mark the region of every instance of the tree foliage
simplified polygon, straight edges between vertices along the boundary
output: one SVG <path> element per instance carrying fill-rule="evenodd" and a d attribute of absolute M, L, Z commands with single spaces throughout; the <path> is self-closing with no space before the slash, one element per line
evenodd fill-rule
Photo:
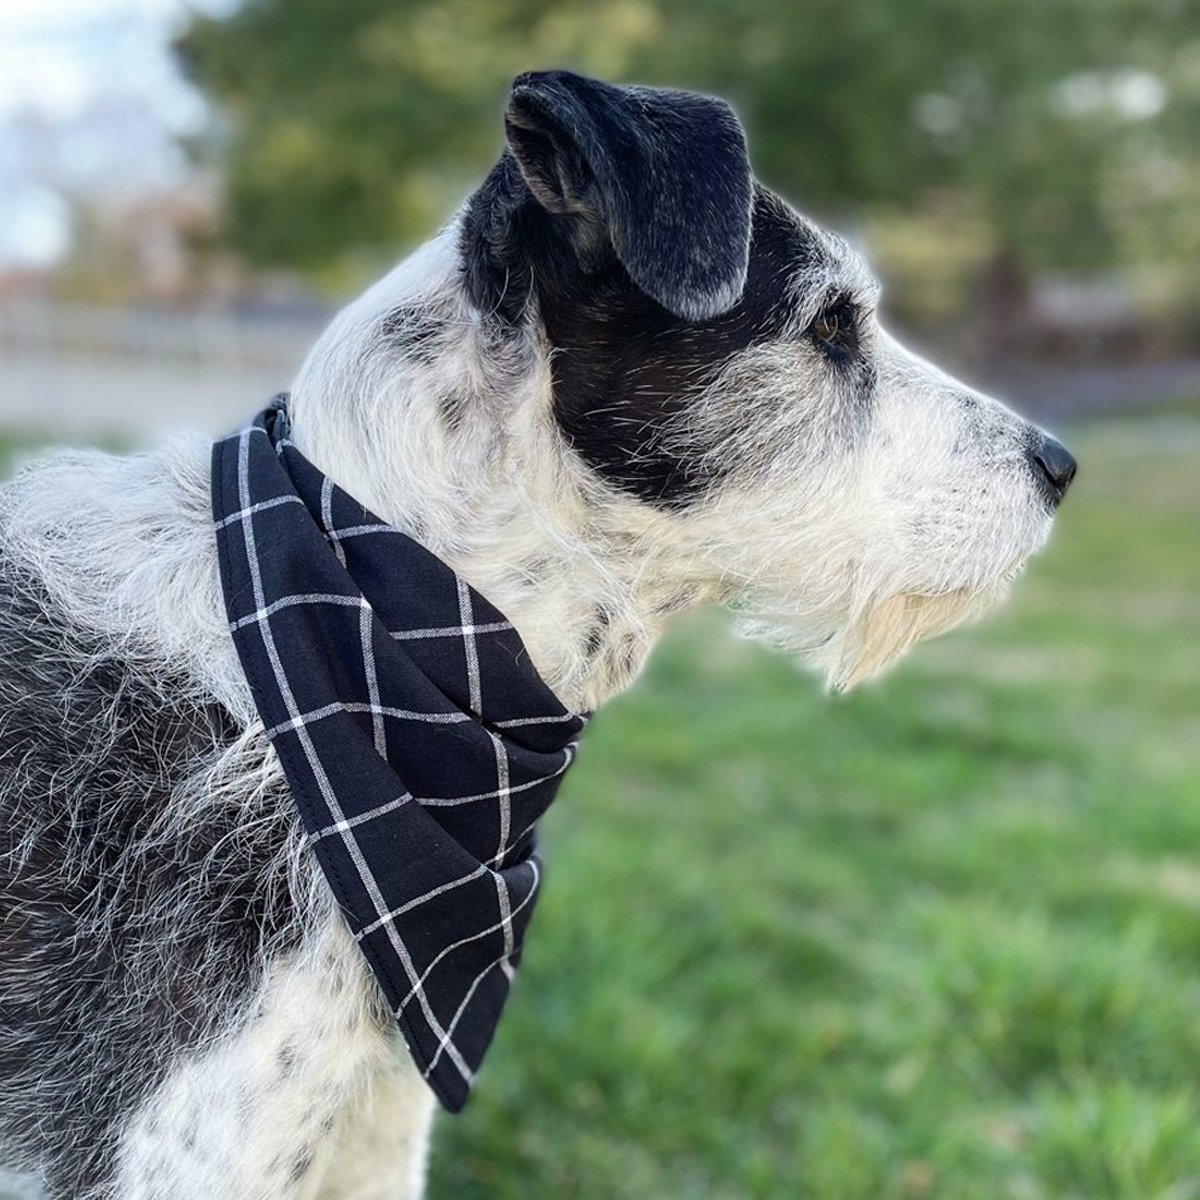
<path fill-rule="evenodd" d="M 1200 9 L 1188 0 L 621 0 L 602 5 L 566 0 L 250 0 L 226 18 L 196 17 L 178 43 L 182 60 L 219 115 L 206 146 L 222 160 L 227 184 L 228 237 L 252 262 L 331 272 L 426 234 L 501 150 L 500 110 L 510 77 L 531 67 L 566 66 L 610 78 L 697 87 L 730 96 L 747 123 L 757 172 L 808 211 L 852 217 L 909 209 L 933 196 L 952 194 L 969 204 L 998 247 L 1031 265 L 1082 266 L 1179 252 L 1179 226 L 1180 197 L 1195 196 L 1200 118 Z"/>

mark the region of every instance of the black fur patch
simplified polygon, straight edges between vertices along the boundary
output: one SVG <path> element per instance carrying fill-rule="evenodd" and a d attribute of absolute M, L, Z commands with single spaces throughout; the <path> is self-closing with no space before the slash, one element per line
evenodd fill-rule
<path fill-rule="evenodd" d="M 584 266 L 573 249 L 571 218 L 547 213 L 529 197 L 516 168 L 503 159 L 469 205 L 463 232 L 463 256 L 467 287 L 480 306 L 502 321 L 521 322 L 532 290 L 551 346 L 555 412 L 560 425 L 580 456 L 608 482 L 645 501 L 667 507 L 680 507 L 696 501 L 718 478 L 704 446 L 681 444 L 677 429 L 670 448 L 663 444 L 663 429 L 686 408 L 689 401 L 738 352 L 780 336 L 794 317 L 793 284 L 798 272 L 818 264 L 825 252 L 816 235 L 767 189 L 756 187 L 748 274 L 741 298 L 727 313 L 697 323 L 674 316 L 639 289 L 613 254 Z"/>
<path fill-rule="evenodd" d="M 285 940 L 293 916 L 285 881 L 272 876 L 271 861 L 295 824 L 290 798 L 282 791 L 260 808 L 214 805 L 186 828 L 163 817 L 172 790 L 239 732 L 222 707 L 189 699 L 184 683 L 152 677 L 135 662 L 115 658 L 64 619 L 38 587 L 0 558 L 0 983 L 0 1156 L 45 1167 L 49 1200 L 74 1198 L 109 1178 L 119 1124 L 159 1081 L 170 1057 L 210 1036 L 232 1015 L 213 1004 L 216 997 L 250 993 L 264 941 Z M 198 873 L 212 879 L 212 887 L 195 886 Z"/>
<path fill-rule="evenodd" d="M 711 382 L 731 357 L 750 347 L 782 336 L 794 318 L 794 282 L 798 271 L 812 266 L 822 251 L 816 237 L 765 189 L 757 190 L 748 276 L 741 298 L 729 312 L 699 323 L 677 319 L 639 290 L 617 264 L 596 275 L 537 273 L 540 311 L 554 352 L 552 363 L 556 417 L 576 450 L 606 480 L 646 501 L 664 506 L 683 506 L 702 496 L 718 477 L 705 445 L 683 442 L 678 418 L 698 390 Z M 675 420 L 670 447 L 663 444 L 662 433 Z"/>
<path fill-rule="evenodd" d="M 507 151 L 470 199 L 464 213 L 459 236 L 464 290 L 483 316 L 516 333 L 532 296 L 534 261 L 548 272 L 580 270 L 569 234 L 570 218 L 552 218 L 534 202 L 514 160 Z"/>
<path fill-rule="evenodd" d="M 388 312 L 380 321 L 379 332 L 392 351 L 404 354 L 407 358 L 419 362 L 430 363 L 436 360 L 445 332 L 445 320 L 431 313 L 426 309 L 403 305 Z"/>

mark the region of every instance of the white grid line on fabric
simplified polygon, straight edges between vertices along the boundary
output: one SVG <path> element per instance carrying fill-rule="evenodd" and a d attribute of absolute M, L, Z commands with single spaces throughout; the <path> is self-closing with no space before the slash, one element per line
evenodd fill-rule
<path fill-rule="evenodd" d="M 577 719 L 576 715 L 568 713 L 562 715 L 542 716 L 509 719 L 492 722 L 496 728 L 515 728 L 525 726 L 556 723 L 565 723 Z"/>
<path fill-rule="evenodd" d="M 506 882 L 500 872 L 494 872 L 493 877 L 495 881 L 500 905 L 502 920 L 504 924 L 504 951 L 502 962 L 507 964 L 515 949 L 515 940 L 512 926 L 511 899 Z"/>
<path fill-rule="evenodd" d="M 408 998 L 417 997 L 426 1022 L 434 1036 L 444 1041 L 444 1050 L 468 1086 L 473 1080 L 474 1074 L 433 1012 L 422 986 L 429 969 L 419 978 L 407 948 L 390 922 L 384 922 L 390 941 L 413 986 Z M 347 820 L 302 721 L 296 731 L 314 777 L 335 823 Z M 388 906 L 351 830 L 348 826 L 339 832 L 378 917 L 382 917 Z M 258 623 L 279 692 L 293 720 L 301 715 L 278 653 L 268 615 Z M 257 558 L 252 516 L 240 523 L 243 531 L 257 610 L 265 610 L 263 586 Z M 249 437 L 253 427 L 244 431 L 239 440 L 238 478 L 239 494 L 243 508 L 250 508 L 249 470 L 248 465 Z M 282 438 L 277 447 L 280 451 L 284 443 Z"/>
<path fill-rule="evenodd" d="M 335 554 L 340 564 L 344 567 L 346 563 L 345 551 L 340 542 L 340 535 L 333 527 L 332 511 L 333 483 L 331 478 L 327 476 L 323 479 L 321 494 L 321 519 Z"/>
<path fill-rule="evenodd" d="M 331 530 L 340 541 L 371 534 L 385 534 L 399 536 L 406 536 L 402 531 L 392 526 L 381 523 L 368 523 Z"/>
<path fill-rule="evenodd" d="M 499 788 L 462 797 L 436 797 L 424 796 L 416 798 L 422 806 L 433 807 L 454 807 L 465 804 L 499 798 L 502 790 Z M 565 772 L 572 761 L 571 752 L 575 743 L 571 743 L 564 751 L 564 763 L 550 775 L 522 784 L 508 786 L 503 789 L 508 796 L 537 787 L 549 780 L 557 777 Z"/>
<path fill-rule="evenodd" d="M 512 953 L 511 942 L 512 938 L 511 917 L 536 895 L 540 884 L 540 876 L 536 863 L 531 861 L 530 865 L 534 873 L 534 882 L 528 897 L 519 904 L 514 912 L 507 915 L 502 922 L 505 927 L 505 951 L 480 972 L 476 976 L 455 1013 L 448 1026 L 444 1038 L 440 1039 L 438 1048 L 423 1073 L 423 1077 L 427 1078 L 435 1068 L 444 1050 L 453 1050 L 452 1035 L 479 985 L 488 974 L 498 966 L 504 967 Z M 511 981 L 512 975 L 506 971 L 506 977 Z M 499 886 L 504 886 L 501 880 Z M 503 907 L 507 909 L 506 902 Z"/>
<path fill-rule="evenodd" d="M 498 785 L 499 819 L 498 854 L 503 854 L 510 832 L 511 818 L 511 797 L 508 756 L 502 740 L 489 729 L 488 734 L 493 746 L 496 760 Z"/>
<path fill-rule="evenodd" d="M 266 730 L 266 735 L 270 738 L 295 729 L 298 723 L 310 724 L 340 712 L 377 714 L 398 720 L 432 724 L 455 724 L 468 723 L 475 719 L 472 715 L 458 710 L 442 712 L 432 712 L 403 709 L 392 706 L 355 702 L 344 702 L 338 701 L 301 714 L 299 718 L 282 722 Z M 517 718 L 494 723 L 497 728 L 516 728 L 544 723 L 540 718 Z M 488 792 L 466 797 L 442 798 L 447 802 L 458 800 L 465 802 L 496 797 L 497 792 Z M 531 784 L 512 788 L 510 792 L 523 790 Z M 440 798 L 430 797 L 436 803 Z"/>
<path fill-rule="evenodd" d="M 267 738 L 273 738 L 284 732 L 294 731 L 300 724 L 308 725 L 340 712 L 376 714 L 401 720 L 432 724 L 459 724 L 473 720 L 470 715 L 457 710 L 442 713 L 434 712 L 422 712 L 366 703 L 337 701 L 302 714 L 297 717 L 281 723 L 266 730 Z"/>
<path fill-rule="evenodd" d="M 440 1039 L 438 1047 L 424 1071 L 422 1077 L 427 1079 L 436 1067 L 443 1052 L 452 1046 L 451 1037 L 475 992 L 484 979 L 497 967 L 503 967 L 507 961 L 507 955 L 502 955 L 493 961 L 476 976 L 447 1027 L 446 1035 Z M 506 972 L 506 978 L 511 980 L 512 976 Z"/>
<path fill-rule="evenodd" d="M 481 877 L 489 870 L 481 864 L 476 870 L 455 880 L 442 884 L 415 898 L 391 910 L 381 918 L 364 927 L 354 935 L 356 940 L 361 940 L 378 929 L 386 922 L 392 920 L 438 896 Z"/>
<path fill-rule="evenodd" d="M 500 852 L 487 862 L 486 866 L 493 867 L 500 865 L 503 859 L 512 849 L 521 844 L 522 841 L 536 826 L 541 817 L 535 817 L 521 832 L 515 839 L 511 839 L 507 845 L 502 847 Z M 563 774 L 569 767 L 573 760 L 576 742 L 572 742 L 564 750 L 564 764 L 550 778 Z M 529 785 L 521 785 L 510 789 L 510 793 L 520 790 Z"/>
<path fill-rule="evenodd" d="M 393 811 L 413 801 L 412 794 L 406 793 L 372 809 L 326 827 L 308 836 L 309 845 L 314 845 L 319 841 L 334 834 L 340 834 L 353 827 L 368 822 Z"/>
<path fill-rule="evenodd" d="M 430 804 L 430 799 L 413 797 L 409 792 L 401 797 L 352 818 L 329 825 L 309 835 L 310 842 L 315 842 L 351 826 L 363 823 L 392 810 L 412 800 L 422 806 Z M 537 818 L 525 828 L 517 839 L 502 846 L 500 852 L 482 867 L 486 869 L 498 866 L 506 855 L 519 845 L 522 838 L 536 826 Z M 536 786 L 536 781 L 507 789 L 507 795 Z M 470 799 L 495 798 L 498 792 L 491 792 Z M 295 722 L 290 721 L 285 724 L 290 728 L 295 727 Z M 566 770 L 569 762 L 561 768 L 559 774 Z M 432 802 L 437 807 L 437 797 Z"/>
<path fill-rule="evenodd" d="M 414 630 L 390 631 L 390 636 L 397 640 L 417 640 L 440 637 L 457 637 L 465 634 L 491 633 L 514 629 L 510 621 L 498 621 L 489 623 L 427 628 Z M 553 720 L 571 720 L 571 714 L 566 714 L 563 718 L 554 717 Z"/>
<path fill-rule="evenodd" d="M 345 565 L 344 552 L 338 544 L 344 539 L 375 533 L 383 533 L 405 536 L 401 531 L 392 526 L 382 523 L 368 523 L 341 529 L 334 528 L 332 520 L 331 503 L 333 487 L 332 479 L 326 476 L 322 485 L 322 522 L 334 545 L 335 552 L 340 562 Z M 284 504 L 295 503 L 304 505 L 303 499 L 295 495 L 287 495 L 252 504 L 249 509 L 243 509 L 228 515 L 215 523 L 215 529 L 219 531 L 258 512 Z M 288 439 L 281 439 L 275 448 L 278 455 L 284 447 L 294 445 Z M 266 432 L 253 426 L 248 432 Z"/>
<path fill-rule="evenodd" d="M 533 882 L 528 894 L 493 925 L 464 937 L 445 947 L 433 958 L 395 1010 L 398 1017 L 413 998 L 422 994 L 421 986 L 436 967 L 449 954 L 463 946 L 494 934 L 507 926 L 511 932 L 511 920 L 534 900 L 540 886 L 540 873 L 535 859 L 530 859 L 518 866 L 529 868 L 533 874 Z M 480 978 L 494 967 L 497 959 L 482 972 Z M 443 1036 L 444 1030 L 436 1036 Z"/>
<path fill-rule="evenodd" d="M 236 522 L 241 521 L 259 512 L 286 504 L 295 503 L 303 506 L 304 502 L 298 495 L 286 495 L 253 504 L 247 509 L 242 509 L 228 515 L 215 523 L 214 528 L 219 531 Z"/>
<path fill-rule="evenodd" d="M 320 603 L 350 607 L 359 606 L 362 597 L 335 593 L 297 593 L 281 597 L 264 608 L 246 615 L 230 623 L 229 628 L 233 632 L 285 608 Z M 501 621 L 461 626 L 434 627 L 411 630 L 389 631 L 389 636 L 396 640 L 421 640 L 444 637 L 459 637 L 468 634 L 493 633 L 514 629 L 509 621 Z M 539 722 L 572 720 L 571 713 L 561 717 L 535 718 Z M 497 725 L 506 724 L 498 721 Z"/>
<path fill-rule="evenodd" d="M 364 672 L 368 690 L 369 706 L 371 710 L 375 750 L 386 761 L 387 753 L 386 727 L 381 710 L 381 698 L 379 688 L 373 642 L 373 611 L 367 600 L 363 597 L 360 621 L 360 630 Z"/>
<path fill-rule="evenodd" d="M 474 619 L 469 590 L 465 581 L 460 576 L 457 580 L 457 587 L 463 640 L 466 659 L 470 708 L 477 715 L 481 713 L 482 708 L 480 675 L 477 648 L 474 632 Z"/>
<path fill-rule="evenodd" d="M 230 623 L 230 632 L 235 632 L 248 625 L 262 622 L 282 609 L 295 606 L 326 604 L 348 607 L 357 607 L 361 602 L 361 597 L 332 593 L 319 593 L 305 594 L 287 595 Z"/>

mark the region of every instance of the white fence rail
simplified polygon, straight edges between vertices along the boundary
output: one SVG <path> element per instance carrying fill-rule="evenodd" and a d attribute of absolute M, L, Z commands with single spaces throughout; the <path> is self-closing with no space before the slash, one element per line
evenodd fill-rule
<path fill-rule="evenodd" d="M 0 353 L 95 355 L 110 357 L 152 359 L 200 365 L 266 367 L 297 364 L 323 321 L 323 317 L 277 317 L 223 310 L 161 310 L 10 301 L 0 303 Z"/>
<path fill-rule="evenodd" d="M 283 317 L 227 311 L 184 311 L 93 307 L 75 304 L 0 301 L 0 425 L 56 440 L 82 440 L 104 436 L 134 443 L 151 440 L 172 429 L 195 428 L 214 433 L 231 427 L 273 393 L 287 387 L 326 319 L 322 314 Z"/>

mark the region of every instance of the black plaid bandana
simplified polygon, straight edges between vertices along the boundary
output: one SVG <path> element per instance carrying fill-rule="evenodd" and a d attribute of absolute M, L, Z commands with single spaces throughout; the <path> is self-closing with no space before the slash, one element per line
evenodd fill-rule
<path fill-rule="evenodd" d="M 279 397 L 248 429 L 214 444 L 212 485 L 221 577 L 230 628 L 260 716 L 280 759 L 314 852 L 423 1074 L 446 1109 L 460 1110 L 499 1020 L 538 891 L 540 872 L 533 831 L 570 763 L 586 718 L 567 712 L 536 672 L 513 625 L 437 557 L 377 518 L 318 471 L 288 440 L 285 401 Z"/>

